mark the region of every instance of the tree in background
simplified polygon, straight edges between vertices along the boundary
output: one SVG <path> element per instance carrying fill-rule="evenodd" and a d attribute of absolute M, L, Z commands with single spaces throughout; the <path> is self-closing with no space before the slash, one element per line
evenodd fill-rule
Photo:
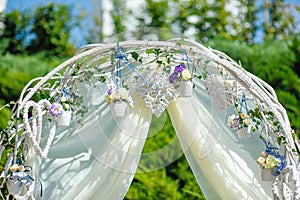
<path fill-rule="evenodd" d="M 291 34 L 295 34 L 296 30 L 295 19 L 293 15 L 292 9 L 291 5 L 287 4 L 284 3 L 284 0 L 264 0 L 264 3 L 262 7 L 263 9 L 264 14 L 264 18 L 263 29 L 265 34 L 265 38 L 268 39 L 272 38 L 277 39 L 283 38 L 283 37 Z"/>
<path fill-rule="evenodd" d="M 57 56 L 70 56 L 74 54 L 75 48 L 73 44 L 69 42 L 71 29 L 76 25 L 79 16 L 72 16 L 70 6 L 51 3 L 44 6 L 38 7 L 33 13 L 28 10 L 21 12 L 16 10 L 6 15 L 5 25 L 6 27 L 2 40 L 7 39 L 9 41 L 5 51 L 6 52 L 14 54 L 26 53 L 33 54 L 43 51 L 49 54 Z"/>
<path fill-rule="evenodd" d="M 236 40 L 250 44 L 252 44 L 254 35 L 256 28 L 255 24 L 256 16 L 256 11 L 255 1 L 249 1 L 245 0 L 241 1 L 236 1 L 236 3 L 229 6 L 226 0 L 217 0 L 214 2 L 203 0 L 197 0 L 185 1 L 173 0 L 169 1 L 165 0 L 159 0 L 155 1 L 151 0 L 145 0 L 142 6 L 138 8 L 143 10 L 140 14 L 136 14 L 131 10 L 124 12 L 124 10 L 128 10 L 125 2 L 121 3 L 123 12 L 119 12 L 120 8 L 118 3 L 113 2 L 113 6 L 111 16 L 114 21 L 114 34 L 129 30 L 124 27 L 126 23 L 125 19 L 129 19 L 128 14 L 133 13 L 129 16 L 136 19 L 130 25 L 138 28 L 149 27 L 155 27 L 172 29 L 202 42 L 206 42 L 215 37 L 222 37 L 232 40 Z"/>
<path fill-rule="evenodd" d="M 28 35 L 28 30 L 29 18 L 26 12 L 21 13 L 20 11 L 15 10 L 10 13 L 6 14 L 4 24 L 6 28 L 4 30 L 1 41 L 3 43 L 7 43 L 6 47 L 2 47 L 5 48 L 5 52 L 8 52 L 14 54 L 20 54 L 25 53 L 25 48 L 26 44 L 25 42 L 29 34 Z"/>
<path fill-rule="evenodd" d="M 48 5 L 37 8 L 34 13 L 32 23 L 31 32 L 30 32 L 33 36 L 27 49 L 29 53 L 35 53 L 46 50 L 50 52 L 54 55 L 61 56 L 72 55 L 75 51 L 74 45 L 69 42 L 70 32 L 73 25 L 71 19 L 71 11 L 69 6 L 63 5 L 59 5 L 52 3 L 48 4 Z"/>

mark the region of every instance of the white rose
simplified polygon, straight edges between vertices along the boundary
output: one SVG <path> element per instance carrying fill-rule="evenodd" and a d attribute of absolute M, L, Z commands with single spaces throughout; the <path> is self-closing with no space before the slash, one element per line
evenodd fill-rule
<path fill-rule="evenodd" d="M 18 164 L 13 164 L 10 168 L 11 173 L 12 172 L 16 172 L 18 169 Z"/>
<path fill-rule="evenodd" d="M 118 91 L 119 94 L 121 99 L 127 99 L 129 95 L 129 91 L 124 88 L 119 88 Z"/>
<path fill-rule="evenodd" d="M 18 167 L 18 171 L 22 172 L 25 171 L 25 167 L 23 165 L 19 165 Z"/>
<path fill-rule="evenodd" d="M 111 99 L 116 100 L 114 101 L 119 100 L 120 100 L 120 95 L 115 93 L 116 94 L 112 94 L 111 97 Z"/>
<path fill-rule="evenodd" d="M 232 115 L 228 117 L 228 120 L 227 125 L 230 126 L 231 126 L 233 121 L 236 117 L 235 115 Z"/>
<path fill-rule="evenodd" d="M 68 110 L 69 110 L 70 107 L 69 104 L 64 104 L 65 109 Z"/>
<path fill-rule="evenodd" d="M 61 97 L 61 100 L 60 98 L 61 102 L 66 102 L 66 97 L 62 96 L 64 97 Z"/>
<path fill-rule="evenodd" d="M 187 81 L 191 79 L 191 75 L 188 69 L 184 69 L 181 74 L 182 78 Z"/>

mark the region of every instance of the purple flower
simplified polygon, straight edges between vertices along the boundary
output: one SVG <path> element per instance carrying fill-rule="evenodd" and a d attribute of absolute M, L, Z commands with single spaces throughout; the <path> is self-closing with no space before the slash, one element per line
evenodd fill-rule
<path fill-rule="evenodd" d="M 169 80 L 169 81 L 172 85 L 173 84 L 179 75 L 179 73 L 175 72 L 174 72 L 170 75 Z"/>
<path fill-rule="evenodd" d="M 177 66 L 176 66 L 174 70 L 174 72 L 179 73 L 180 73 L 185 69 L 187 68 L 182 64 L 181 64 Z"/>
<path fill-rule="evenodd" d="M 240 120 L 237 116 L 236 119 L 235 117 L 231 123 L 231 128 L 236 131 L 241 129 Z"/>
<path fill-rule="evenodd" d="M 111 95 L 113 91 L 113 89 L 111 87 L 107 92 L 108 95 Z"/>
<path fill-rule="evenodd" d="M 62 114 L 63 112 L 63 108 L 61 104 L 57 103 L 54 103 L 50 106 L 49 111 L 50 115 L 56 117 Z"/>

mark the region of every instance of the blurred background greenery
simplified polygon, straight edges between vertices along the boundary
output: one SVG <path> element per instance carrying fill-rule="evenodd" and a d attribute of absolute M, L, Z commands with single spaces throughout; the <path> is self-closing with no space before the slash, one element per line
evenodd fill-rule
<path fill-rule="evenodd" d="M 227 5 L 231 1 L 221 0 L 210 1 L 206 0 L 192 0 L 188 1 L 170 0 L 143 0 L 143 5 L 138 12 L 126 6 L 126 0 L 111 0 L 112 8 L 110 14 L 113 21 L 111 29 L 114 34 L 133 30 L 128 25 L 132 20 L 135 28 L 152 27 L 164 28 L 177 31 L 181 35 L 191 38 L 213 48 L 224 52 L 236 61 L 240 61 L 245 69 L 266 81 L 275 89 L 279 100 L 286 109 L 291 122 L 292 127 L 299 137 L 300 129 L 300 110 L 299 106 L 300 94 L 300 37 L 298 13 L 300 8 L 287 3 L 283 0 L 271 0 L 257 1 L 241 0 L 238 5 Z M 72 56 L 77 48 L 70 40 L 72 28 L 86 29 L 82 21 L 86 15 L 84 10 L 75 14 L 71 5 L 49 3 L 29 10 L 16 10 L 6 13 L 2 13 L 0 19 L 6 27 L 1 30 L 0 45 L 0 108 L 12 101 L 16 101 L 22 89 L 29 80 L 36 77 L 45 75 L 55 67 Z M 137 173 L 125 199 L 205 199 L 184 157 L 180 158 L 165 168 L 147 173 Z M 165 125 L 161 131 L 146 142 L 144 151 L 147 152 L 169 143 L 175 136 L 168 116 Z M 103 20 L 95 15 L 93 19 L 93 25 L 83 37 L 87 43 L 95 43 L 103 41 L 110 36 L 104 33 Z M 0 110 L 0 130 L 6 127 L 9 118 L 11 106 L 7 106 Z M 258 37 L 259 32 L 263 33 Z"/>

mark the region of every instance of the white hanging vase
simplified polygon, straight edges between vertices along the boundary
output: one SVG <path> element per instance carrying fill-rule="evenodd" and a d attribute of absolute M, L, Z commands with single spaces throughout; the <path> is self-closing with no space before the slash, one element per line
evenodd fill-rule
<path fill-rule="evenodd" d="M 190 97 L 192 96 L 193 84 L 191 81 L 181 81 L 179 84 L 179 93 L 181 97 Z"/>
<path fill-rule="evenodd" d="M 272 170 L 270 169 L 268 169 L 261 167 L 261 175 L 262 181 L 272 181 L 274 177 L 272 174 Z"/>
<path fill-rule="evenodd" d="M 56 121 L 57 121 L 57 125 L 60 126 L 69 126 L 71 121 L 72 113 L 72 111 L 70 110 L 66 111 L 64 111 L 61 115 L 57 116 Z"/>
<path fill-rule="evenodd" d="M 117 100 L 119 101 L 115 101 L 111 104 L 113 113 L 116 117 L 121 117 L 125 116 L 126 109 L 127 107 L 127 103 L 125 101 Z"/>
<path fill-rule="evenodd" d="M 19 180 L 19 175 L 8 175 L 6 183 L 9 194 L 16 195 L 21 195 L 23 191 L 25 191 L 26 186 L 25 183 L 23 183 Z M 19 172 L 17 173 L 22 173 L 23 172 Z M 18 177 L 14 177 L 14 176 L 18 176 Z M 15 174 L 16 174 L 16 173 L 12 173 Z M 20 178 L 22 178 L 21 176 Z"/>
<path fill-rule="evenodd" d="M 244 127 L 238 130 L 237 132 L 238 138 L 242 139 L 245 138 L 250 138 L 251 136 L 251 127 L 253 126 L 249 125 L 246 127 Z"/>

